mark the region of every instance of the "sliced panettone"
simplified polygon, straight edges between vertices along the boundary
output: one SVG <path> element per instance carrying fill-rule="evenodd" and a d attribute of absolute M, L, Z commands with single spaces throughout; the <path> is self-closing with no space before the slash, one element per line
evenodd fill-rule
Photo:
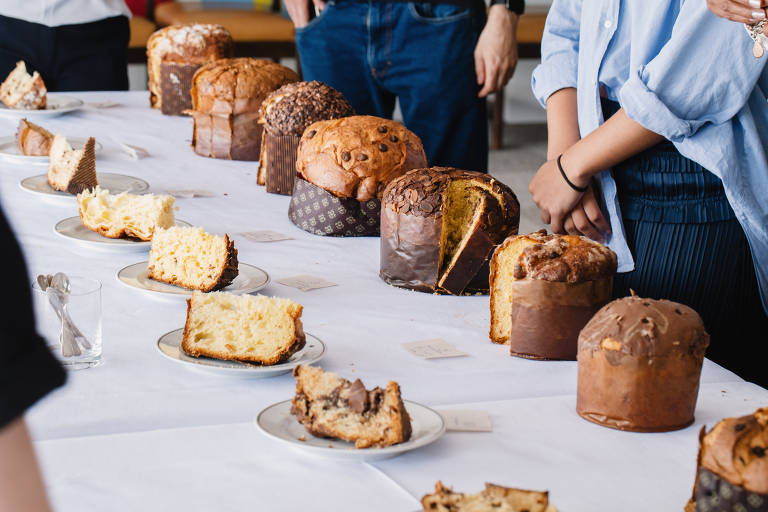
<path fill-rule="evenodd" d="M 46 108 L 47 100 L 47 91 L 42 78 L 36 70 L 31 76 L 27 71 L 24 61 L 19 61 L 14 69 L 0 86 L 0 99 L 7 107 L 15 109 L 37 110 Z"/>
<path fill-rule="evenodd" d="M 400 395 L 400 388 L 396 382 L 390 381 L 385 390 L 378 387 L 368 391 L 359 379 L 352 382 L 319 368 L 301 365 L 295 368 L 293 374 L 296 380 L 296 394 L 292 402 L 291 412 L 310 434 L 320 437 L 336 438 L 355 443 L 355 448 L 385 447 L 404 442 L 411 438 L 411 422 Z"/>
<path fill-rule="evenodd" d="M 21 154 L 28 156 L 48 156 L 54 139 L 54 135 L 44 128 L 25 119 L 21 119 L 17 128 L 15 139 L 16 145 Z"/>
<path fill-rule="evenodd" d="M 156 229 L 153 235 L 148 266 L 148 277 L 155 280 L 182 287 L 207 292 L 220 289 L 229 285 L 238 274 L 237 252 L 233 243 L 226 234 L 222 237 L 207 233 L 202 228 L 173 226 L 167 229 Z"/>
<path fill-rule="evenodd" d="M 156 228 L 171 228 L 175 223 L 173 208 L 175 200 L 171 195 L 138 195 L 125 192 L 115 195 L 110 194 L 108 190 L 97 188 L 83 192 L 77 195 L 80 217 L 84 226 L 108 238 L 115 238 L 132 237 L 147 241 L 151 239 Z"/>
<path fill-rule="evenodd" d="M 79 150 L 73 149 L 64 136 L 56 135 L 50 149 L 49 156 L 49 163 L 47 175 L 47 180 L 50 186 L 57 190 L 77 194 L 86 189 L 95 188 L 98 184 L 95 163 L 95 140 L 92 136 L 87 140 L 83 148 Z"/>
<path fill-rule="evenodd" d="M 442 482 L 438 481 L 435 486 L 435 492 L 424 496 L 421 501 L 424 510 L 438 512 L 557 512 L 556 508 L 548 502 L 548 492 L 542 492 L 518 489 L 486 483 L 486 488 L 480 493 L 470 494 L 454 492 L 451 488 L 443 486 Z"/>
<path fill-rule="evenodd" d="M 187 315 L 181 348 L 186 354 L 197 357 L 201 356 L 266 365 L 274 365 L 286 360 L 305 345 L 305 336 L 301 322 L 302 306 L 288 299 L 245 295 L 236 295 L 224 292 L 203 293 L 196 291 L 187 302 Z"/>

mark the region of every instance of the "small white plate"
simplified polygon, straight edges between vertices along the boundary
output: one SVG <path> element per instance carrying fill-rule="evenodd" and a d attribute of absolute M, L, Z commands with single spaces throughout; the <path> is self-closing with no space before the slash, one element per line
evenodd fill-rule
<path fill-rule="evenodd" d="M 100 187 L 107 190 L 112 194 L 118 194 L 122 192 L 128 192 L 136 194 L 141 194 L 145 192 L 149 189 L 149 184 L 145 181 L 139 178 L 120 174 L 108 173 L 97 173 L 97 180 Z M 60 198 L 76 200 L 76 195 L 54 189 L 47 183 L 47 174 L 43 174 L 24 178 L 20 183 L 20 187 L 24 190 L 28 192 L 41 195 L 47 198 Z"/>
<path fill-rule="evenodd" d="M 49 156 L 30 156 L 22 154 L 18 149 L 14 136 L 0 137 L 0 159 L 9 163 L 28 164 L 38 164 L 47 165 L 49 161 Z M 74 149 L 81 149 L 84 145 L 87 139 L 76 137 L 67 137 L 67 139 Z M 103 149 L 102 145 L 96 140 L 95 147 L 95 152 L 98 153 Z"/>
<path fill-rule="evenodd" d="M 126 267 L 117 272 L 117 278 L 124 285 L 137 289 L 157 298 L 187 298 L 192 295 L 193 291 L 185 288 L 153 280 L 148 277 L 147 270 L 148 261 L 143 261 Z M 238 266 L 239 273 L 230 285 L 220 290 L 236 294 L 247 294 L 261 290 L 269 284 L 270 276 L 262 269 L 239 261 Z"/>
<path fill-rule="evenodd" d="M 384 448 L 355 449 L 354 444 L 335 439 L 321 438 L 310 435 L 290 412 L 292 402 L 288 400 L 269 406 L 261 411 L 255 419 L 256 427 L 268 437 L 287 444 L 292 447 L 307 454 L 329 459 L 344 460 L 369 461 L 390 458 L 427 445 L 439 439 L 446 431 L 445 421 L 439 413 L 425 406 L 409 401 L 403 400 L 411 419 L 412 433 L 410 441 Z M 299 437 L 306 440 L 300 442 Z"/>
<path fill-rule="evenodd" d="M 108 238 L 84 226 L 79 216 L 64 219 L 58 222 L 54 227 L 54 232 L 59 235 L 65 238 L 70 239 L 90 249 L 113 250 L 149 250 L 151 243 L 150 241 L 145 241 L 135 238 Z M 182 220 L 176 219 L 175 226 L 190 227 L 191 224 Z"/>
<path fill-rule="evenodd" d="M 291 372 L 293 368 L 301 364 L 309 365 L 318 361 L 325 355 L 326 347 L 322 341 L 309 333 L 305 333 L 306 343 L 304 347 L 293 355 L 284 363 L 268 366 L 264 366 L 234 361 L 222 360 L 205 357 L 192 357 L 183 352 L 181 348 L 183 328 L 165 334 L 158 339 L 157 348 L 163 355 L 194 370 L 230 377 L 254 379 L 273 377 Z"/>
<path fill-rule="evenodd" d="M 45 109 L 38 110 L 18 109 L 10 109 L 0 101 L 0 117 L 15 119 L 27 118 L 31 120 L 54 117 L 69 112 L 77 110 L 83 107 L 84 102 L 77 98 L 70 96 L 55 94 L 47 94 L 47 105 Z"/>

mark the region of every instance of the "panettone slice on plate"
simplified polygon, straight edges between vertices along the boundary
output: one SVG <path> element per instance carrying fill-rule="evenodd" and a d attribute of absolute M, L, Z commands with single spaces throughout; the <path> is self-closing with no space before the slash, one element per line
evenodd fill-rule
<path fill-rule="evenodd" d="M 47 174 L 47 180 L 49 185 L 56 190 L 77 194 L 87 189 L 93 188 L 98 185 L 95 163 L 95 139 L 90 136 L 82 149 L 73 149 L 65 137 L 61 135 L 55 135 L 49 154 L 49 164 Z"/>
<path fill-rule="evenodd" d="M 15 136 L 15 142 L 18 149 L 23 155 L 30 156 L 48 156 L 54 139 L 54 135 L 44 128 L 25 119 L 20 119 Z"/>
<path fill-rule="evenodd" d="M 17 109 L 36 110 L 45 109 L 47 104 L 47 91 L 42 78 L 37 71 L 30 75 L 27 71 L 25 61 L 19 61 L 14 69 L 0 85 L 0 99 L 8 108 Z"/>
<path fill-rule="evenodd" d="M 548 492 L 542 492 L 511 488 L 488 483 L 483 491 L 472 494 L 455 492 L 438 481 L 435 486 L 435 492 L 424 496 L 421 501 L 424 510 L 438 512 L 557 512 L 556 508 L 549 503 Z"/>
<path fill-rule="evenodd" d="M 108 190 L 97 188 L 84 191 L 77 196 L 80 218 L 85 227 L 108 238 L 120 238 L 131 237 L 146 241 L 150 241 L 156 228 L 169 228 L 175 224 L 173 209 L 175 199 L 169 195 L 156 195 L 152 194 L 138 195 L 125 192 L 115 195 L 110 194 Z"/>

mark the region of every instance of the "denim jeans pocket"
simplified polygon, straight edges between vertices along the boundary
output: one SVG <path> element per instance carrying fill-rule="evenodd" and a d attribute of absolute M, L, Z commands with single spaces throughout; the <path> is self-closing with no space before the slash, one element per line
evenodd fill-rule
<path fill-rule="evenodd" d="M 408 2 L 409 12 L 414 19 L 420 22 L 430 24 L 441 24 L 454 22 L 470 17 L 473 10 L 469 7 L 450 4 L 435 4 L 427 2 Z"/>
<path fill-rule="evenodd" d="M 316 17 L 311 20 L 308 24 L 303 27 L 299 28 L 295 28 L 295 33 L 303 33 L 315 27 L 324 19 L 326 15 L 335 4 L 335 0 L 331 0 L 326 3 L 324 8 L 318 13 Z"/>

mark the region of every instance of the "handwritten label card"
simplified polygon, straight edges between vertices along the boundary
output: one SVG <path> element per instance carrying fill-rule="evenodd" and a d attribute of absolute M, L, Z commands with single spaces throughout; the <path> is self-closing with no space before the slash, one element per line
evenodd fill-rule
<path fill-rule="evenodd" d="M 213 197 L 216 195 L 214 193 L 208 190 L 199 189 L 189 190 L 168 190 L 167 193 L 177 198 L 183 198 L 206 197 Z"/>
<path fill-rule="evenodd" d="M 300 275 L 277 280 L 278 283 L 291 287 L 296 288 L 304 292 L 316 289 L 328 287 L 337 286 L 337 284 L 323 279 L 322 278 L 309 275 Z"/>
<path fill-rule="evenodd" d="M 455 347 L 443 339 L 431 339 L 404 343 L 401 344 L 407 351 L 418 357 L 426 359 L 455 357 L 466 356 L 469 354 L 460 351 Z"/>
<path fill-rule="evenodd" d="M 483 410 L 439 410 L 439 412 L 446 422 L 446 427 L 448 431 L 483 432 L 492 432 L 492 424 L 488 412 Z"/>
<path fill-rule="evenodd" d="M 292 237 L 285 235 L 281 233 L 269 230 L 259 230 L 261 231 L 246 232 L 236 233 L 239 235 L 251 241 L 256 242 L 272 242 L 276 241 L 289 240 L 293 239 Z"/>

